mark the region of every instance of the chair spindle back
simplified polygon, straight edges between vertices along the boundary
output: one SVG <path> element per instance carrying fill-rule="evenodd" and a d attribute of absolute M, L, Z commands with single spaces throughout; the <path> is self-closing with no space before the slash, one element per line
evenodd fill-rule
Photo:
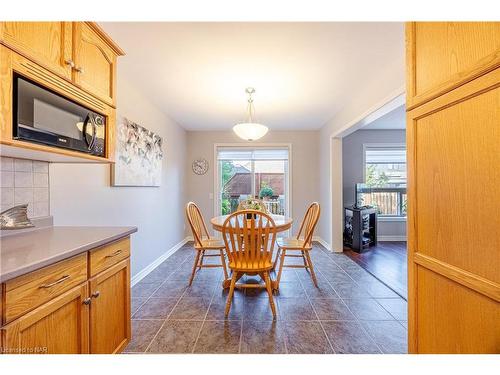
<path fill-rule="evenodd" d="M 320 213 L 320 206 L 318 202 L 313 202 L 308 208 L 301 224 L 301 226 L 297 235 L 297 239 L 300 239 L 302 234 L 305 246 L 312 246 L 312 239 L 315 228 L 319 219 Z"/>
<path fill-rule="evenodd" d="M 272 256 L 276 238 L 276 228 L 275 223 L 271 216 L 263 212 L 255 210 L 242 210 L 232 214 L 223 222 L 222 232 L 228 257 L 230 262 L 235 264 L 239 268 L 261 268 L 267 263 L 272 262 Z"/>
<path fill-rule="evenodd" d="M 195 243 L 195 245 L 201 246 L 202 244 L 201 240 L 205 237 L 210 240 L 210 236 L 200 211 L 197 205 L 193 202 L 189 202 L 186 206 L 186 214 L 189 224 L 191 228 Z"/>

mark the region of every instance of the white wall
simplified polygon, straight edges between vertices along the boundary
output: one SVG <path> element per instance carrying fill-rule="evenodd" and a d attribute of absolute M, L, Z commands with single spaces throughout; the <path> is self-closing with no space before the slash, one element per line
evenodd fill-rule
<path fill-rule="evenodd" d="M 134 275 L 184 238 L 184 220 L 186 153 L 186 131 L 171 120 L 127 82 L 126 78 L 118 74 L 117 101 L 117 113 L 123 115 L 157 133 L 163 138 L 163 148 L 164 154 L 161 187 L 110 187 L 110 165 L 76 164 L 50 164 L 50 187 L 51 209 L 55 225 L 138 226 L 138 232 L 132 235 L 132 275 Z"/>
<path fill-rule="evenodd" d="M 292 215 L 295 220 L 293 230 L 297 230 L 301 220 L 309 204 L 319 199 L 318 144 L 318 131 L 270 131 L 266 136 L 252 144 L 267 143 L 290 143 L 292 147 L 292 179 L 290 183 L 292 190 L 292 199 L 291 203 Z M 189 131 L 187 135 L 187 162 L 186 167 L 188 171 L 187 180 L 187 197 L 198 204 L 207 222 L 214 214 L 214 201 L 215 197 L 214 186 L 214 143 L 240 143 L 248 145 L 249 143 L 240 139 L 231 131 Z M 209 171 L 204 175 L 196 175 L 191 170 L 191 161 L 201 157 L 209 161 Z M 208 195 L 213 193 L 213 199 Z"/>
<path fill-rule="evenodd" d="M 342 180 L 335 177 L 341 160 L 334 155 L 339 155 L 339 142 L 332 142 L 331 137 L 341 137 L 345 131 L 399 95 L 404 92 L 404 55 L 399 58 L 392 60 L 384 72 L 375 72 L 373 81 L 367 82 L 364 89 L 352 95 L 350 103 L 340 111 L 320 129 L 319 142 L 319 151 L 320 185 L 319 189 L 320 195 L 320 202 L 324 208 L 322 215 L 322 220 L 319 224 L 318 235 L 331 244 L 334 251 L 342 251 L 342 216 L 337 211 L 333 216 L 333 206 L 337 207 L 342 195 Z M 331 204 L 334 199 L 336 204 Z"/>
<path fill-rule="evenodd" d="M 406 144 L 405 134 L 405 130 L 358 130 L 342 139 L 343 181 L 343 202 L 344 206 L 354 204 L 355 184 L 364 181 L 363 144 L 369 143 L 400 144 Z M 389 238 L 406 237 L 406 220 L 400 221 L 385 221 L 379 217 L 378 228 L 378 235 L 382 241 L 384 237 Z"/>

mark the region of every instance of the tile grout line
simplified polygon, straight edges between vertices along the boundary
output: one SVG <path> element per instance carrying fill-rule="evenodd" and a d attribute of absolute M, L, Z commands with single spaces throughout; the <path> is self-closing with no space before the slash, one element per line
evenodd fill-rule
<path fill-rule="evenodd" d="M 131 317 L 132 320 L 136 312 L 138 312 L 140 308 L 144 306 L 152 297 L 161 286 L 163 286 L 166 281 L 170 279 L 170 278 L 175 272 L 179 270 L 181 266 L 187 259 L 186 259 L 180 263 L 174 270 L 171 274 L 170 274 L 161 282 L 157 288 L 153 290 L 151 294 L 146 299 L 137 309 Z M 175 252 L 174 253 L 174 254 L 178 251 L 182 249 L 182 247 Z M 143 298 L 141 297 L 131 297 L 134 298 Z M 162 262 L 157 268 L 163 264 L 163 262 Z M 166 259 L 164 262 L 167 261 Z"/>
<path fill-rule="evenodd" d="M 384 353 L 379 345 L 375 341 L 365 328 L 360 319 L 358 319 L 358 318 L 349 307 L 348 305 L 340 295 L 339 296 L 341 300 L 354 317 L 356 320 L 356 322 L 361 328 L 365 334 L 372 342 L 378 348 L 379 352 L 383 354 Z M 326 280 L 332 288 L 334 287 L 330 284 L 329 280 Z"/>
<path fill-rule="evenodd" d="M 378 299 L 375 299 L 375 302 L 380 306 L 391 316 L 392 316 L 395 321 L 399 321 L 399 318 L 398 320 L 394 314 L 393 314 L 378 301 Z M 381 299 L 385 299 L 383 298 L 378 298 Z"/>
<path fill-rule="evenodd" d="M 162 324 L 156 333 L 153 337 L 143 353 L 146 353 L 149 349 L 151 345 L 158 335 L 160 331 L 161 331 L 168 319 L 171 315 L 174 310 L 177 306 L 182 298 L 186 292 L 186 290 L 185 289 L 170 312 L 164 320 Z"/>
<path fill-rule="evenodd" d="M 206 312 L 203 320 L 195 340 L 191 354 L 194 354 L 194 352 L 198 343 L 199 338 L 201 334 L 201 332 L 207 320 L 208 313 L 215 297 L 215 293 L 216 287 L 214 287 L 212 291 L 211 299 Z M 217 281 L 220 282 L 220 279 Z"/>
<path fill-rule="evenodd" d="M 313 304 L 311 303 L 310 298 L 305 289 L 302 283 L 302 279 L 299 278 L 299 281 L 301 286 L 304 291 L 309 302 L 318 321 L 323 332 L 329 345 L 333 352 L 333 354 L 336 354 L 336 352 L 331 341 L 330 340 L 323 325 L 319 319 L 319 317 Z"/>
<path fill-rule="evenodd" d="M 146 348 L 142 353 L 147 353 L 151 345 L 156 338 L 163 327 L 168 320 L 174 310 L 177 306 L 181 299 L 184 295 L 185 294 L 187 289 L 185 289 L 170 312 L 164 320 L 162 324 L 157 331 Z M 187 261 L 186 257 L 179 265 L 174 272 L 162 282 L 158 288 L 154 290 L 152 294 L 150 296 L 145 303 L 149 300 L 156 291 L 167 282 L 172 275 L 178 270 L 179 270 L 182 264 Z"/>
<path fill-rule="evenodd" d="M 244 320 L 242 319 L 241 318 L 240 325 L 240 334 L 239 341 L 238 354 L 241 354 L 242 339 L 243 333 L 243 324 Z"/>
<path fill-rule="evenodd" d="M 152 297 L 166 282 L 173 273 L 177 271 L 180 267 L 186 260 L 185 258 L 185 260 L 181 262 L 177 268 L 164 280 L 161 282 L 157 288 L 153 290 L 151 294 L 146 299 L 137 309 L 134 313 L 135 314 L 131 314 L 131 320 L 163 320 L 161 319 L 134 319 L 133 317 Z M 140 352 L 136 352 L 139 353 L 146 353 L 154 339 L 156 337 L 168 318 L 173 310 L 173 308 L 158 330 L 144 351 Z M 174 307 L 174 309 L 178 302 L 178 300 L 176 304 Z M 134 297 L 137 298 L 142 298 L 140 297 Z M 126 349 L 125 347 L 125 351 L 126 353 Z"/>

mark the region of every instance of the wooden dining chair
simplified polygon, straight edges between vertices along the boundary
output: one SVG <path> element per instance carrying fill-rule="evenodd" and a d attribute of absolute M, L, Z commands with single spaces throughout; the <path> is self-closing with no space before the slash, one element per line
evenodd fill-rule
<path fill-rule="evenodd" d="M 235 288 L 266 288 L 271 309 L 274 317 L 276 317 L 276 310 L 273 297 L 270 273 L 273 267 L 272 255 L 276 239 L 276 228 L 275 223 L 271 216 L 263 212 L 255 210 L 242 210 L 231 214 L 224 222 L 222 229 L 223 238 L 225 244 L 230 268 L 232 272 L 229 294 L 227 300 L 225 311 L 226 318 L 230 310 Z M 244 274 L 255 275 L 259 275 L 265 284 L 237 284 L 237 282 Z"/>
<path fill-rule="evenodd" d="M 189 286 L 191 286 L 196 272 L 204 268 L 223 267 L 224 278 L 228 280 L 228 275 L 224 250 L 226 246 L 222 240 L 211 237 L 208 231 L 198 206 L 193 202 L 189 202 L 186 206 L 186 215 L 193 234 L 194 242 L 194 247 L 197 252 L 191 275 L 189 282 Z M 204 264 L 203 261 L 205 257 L 220 257 L 221 261 L 221 264 Z M 218 253 L 210 253 L 210 251 L 215 251 Z"/>
<path fill-rule="evenodd" d="M 281 238 L 277 240 L 278 250 L 274 266 L 279 261 L 280 261 L 278 274 L 276 282 L 276 289 L 279 289 L 279 285 L 282 273 L 283 267 L 296 268 L 304 268 L 310 271 L 311 277 L 316 287 L 318 286 L 313 264 L 310 257 L 309 252 L 312 248 L 312 240 L 314 231 L 320 215 L 320 203 L 314 202 L 308 208 L 301 224 L 298 234 L 292 238 Z M 285 265 L 285 257 L 302 257 L 304 265 L 293 264 Z M 300 255 L 296 253 L 300 251 Z"/>

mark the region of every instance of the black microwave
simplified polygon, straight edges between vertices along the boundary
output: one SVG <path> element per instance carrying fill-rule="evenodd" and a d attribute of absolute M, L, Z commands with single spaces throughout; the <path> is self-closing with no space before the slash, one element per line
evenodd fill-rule
<path fill-rule="evenodd" d="M 105 157 L 106 117 L 45 88 L 19 75 L 15 75 L 13 85 L 13 101 L 14 105 L 13 132 L 14 139 L 58 147 Z"/>

